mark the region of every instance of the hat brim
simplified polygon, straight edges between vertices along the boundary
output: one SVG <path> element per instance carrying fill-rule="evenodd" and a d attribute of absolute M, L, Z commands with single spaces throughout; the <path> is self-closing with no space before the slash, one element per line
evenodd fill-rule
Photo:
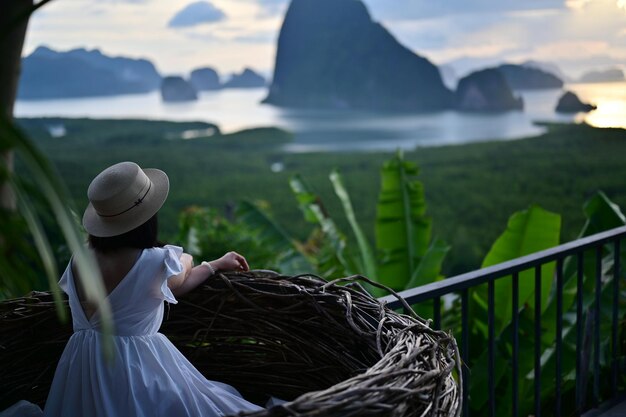
<path fill-rule="evenodd" d="M 90 202 L 84 213 L 82 224 L 86 231 L 91 235 L 97 237 L 110 237 L 120 235 L 130 231 L 138 227 L 147 221 L 158 212 L 166 200 L 169 192 L 169 180 L 165 172 L 157 169 L 143 169 L 143 171 L 152 182 L 152 186 L 141 204 L 136 206 L 124 213 L 113 217 L 101 217 Z"/>

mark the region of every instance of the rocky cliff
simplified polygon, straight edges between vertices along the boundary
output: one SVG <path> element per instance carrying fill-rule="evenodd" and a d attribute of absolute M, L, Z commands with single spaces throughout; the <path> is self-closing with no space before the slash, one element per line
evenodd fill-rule
<path fill-rule="evenodd" d="M 502 74 L 499 70 L 493 68 L 479 71 L 470 74 L 459 81 L 455 95 L 455 104 L 457 109 L 463 111 L 483 111 L 490 112 L 497 111 L 520 110 L 523 108 L 523 102 L 521 98 L 516 98 L 509 87 L 507 82 Z"/>
<path fill-rule="evenodd" d="M 163 79 L 161 86 L 161 93 L 163 101 L 170 102 L 176 102 L 193 101 L 197 100 L 197 92 L 191 84 L 179 76 L 168 76 Z"/>
<path fill-rule="evenodd" d="M 359 0 L 292 0 L 280 31 L 273 81 L 265 102 L 281 106 L 298 107 L 348 108 L 407 110 L 427 111 L 450 108 L 452 104 L 452 93 L 444 85 L 438 69 L 432 63 L 403 46 L 381 25 L 373 21 L 364 4 Z"/>
<path fill-rule="evenodd" d="M 557 104 L 555 111 L 561 113 L 565 113 L 588 112 L 594 110 L 597 108 L 596 106 L 591 104 L 585 103 L 580 100 L 577 95 L 572 92 L 568 91 L 562 95 Z"/>
<path fill-rule="evenodd" d="M 562 88 L 563 84 L 563 81 L 553 74 L 540 69 L 522 65 L 504 64 L 496 68 L 499 71 L 503 74 L 510 88 L 522 90 L 525 89 L 549 89 Z"/>
<path fill-rule="evenodd" d="M 210 68 L 199 68 L 192 71 L 190 75 L 190 81 L 196 90 L 201 91 L 216 90 L 221 88 L 220 80 L 218 73 L 214 69 Z"/>
<path fill-rule="evenodd" d="M 228 81 L 223 84 L 222 88 L 249 88 L 262 87 L 266 86 L 266 80 L 260 75 L 254 71 L 249 68 L 245 68 L 243 72 L 239 74 L 234 74 Z"/>

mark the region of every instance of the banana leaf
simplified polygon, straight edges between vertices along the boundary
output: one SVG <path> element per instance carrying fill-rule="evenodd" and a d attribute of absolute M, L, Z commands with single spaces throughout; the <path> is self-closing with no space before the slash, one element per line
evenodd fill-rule
<path fill-rule="evenodd" d="M 344 185 L 342 177 L 338 170 L 333 170 L 329 177 L 334 188 L 335 193 L 341 202 L 346 216 L 351 227 L 359 248 L 360 256 L 360 270 L 370 279 L 377 281 L 376 259 L 368 241 L 363 232 L 358 222 L 348 193 Z"/>
<path fill-rule="evenodd" d="M 257 238 L 261 240 L 265 246 L 269 247 L 273 251 L 280 254 L 279 258 L 279 262 L 281 266 L 281 273 L 286 274 L 297 274 L 307 271 L 312 271 L 313 267 L 310 261 L 300 249 L 296 240 L 289 236 L 287 232 L 265 212 L 256 204 L 248 201 L 243 201 L 238 204 L 235 213 L 238 220 L 247 225 L 250 229 L 258 233 Z"/>
<path fill-rule="evenodd" d="M 296 198 L 306 221 L 319 226 L 334 255 L 342 270 L 339 274 L 350 275 L 355 274 L 355 269 L 349 260 L 346 254 L 346 240 L 345 236 L 337 227 L 332 218 L 326 213 L 321 200 L 308 186 L 299 175 L 294 175 L 289 180 L 290 186 Z"/>
<path fill-rule="evenodd" d="M 381 283 L 395 289 L 404 289 L 415 273 L 421 259 L 428 249 L 431 238 L 431 219 L 425 215 L 426 206 L 423 187 L 422 183 L 414 179 L 419 172 L 416 164 L 404 160 L 402 154 L 398 153 L 395 157 L 384 164 L 381 170 L 381 189 L 379 195 L 375 228 L 376 236 L 376 247 L 381 257 L 379 263 L 378 276 Z"/>
<path fill-rule="evenodd" d="M 559 245 L 560 238 L 561 220 L 560 215 L 545 210 L 537 206 L 532 206 L 527 210 L 515 213 L 509 219 L 506 230 L 494 243 L 482 264 L 483 268 L 511 260 Z M 497 280 L 495 284 L 495 305 L 496 334 L 500 333 L 511 320 L 512 292 L 512 285 L 510 277 L 505 277 Z M 535 281 L 535 270 L 531 269 L 519 273 L 519 296 L 518 305 L 528 304 L 532 309 L 534 305 Z M 483 285 L 471 291 L 472 298 L 476 313 L 480 314 L 482 323 L 475 323 L 479 329 L 486 329 L 487 286 Z M 552 285 L 555 267 L 554 262 L 541 266 L 541 291 L 542 309 L 545 309 Z"/>
<path fill-rule="evenodd" d="M 564 263 L 564 276 L 561 368 L 563 379 L 561 390 L 564 396 L 571 395 L 575 388 L 576 373 L 576 284 L 577 278 L 576 257 L 568 257 Z M 532 414 L 534 405 L 534 314 L 530 304 L 525 306 L 520 304 L 521 308 L 518 316 L 520 329 L 518 365 L 519 375 L 519 408 L 520 415 Z M 556 337 L 556 300 L 553 291 L 541 316 L 542 335 L 541 340 L 541 368 L 542 404 L 553 404 L 555 388 L 555 356 L 554 345 Z M 586 236 L 624 225 L 624 217 L 619 208 L 602 193 L 600 192 L 583 205 L 587 220 L 579 237 Z M 511 327 L 510 322 L 497 336 L 496 376 L 497 392 L 497 415 L 511 415 L 511 376 L 509 372 L 503 373 L 500 367 L 506 367 L 511 360 Z M 612 321 L 610 305 L 612 301 L 615 257 L 612 244 L 604 249 L 601 261 L 602 280 L 601 299 L 601 352 L 608 352 L 611 341 L 610 328 Z M 487 351 L 485 348 L 471 365 L 472 373 L 470 394 L 472 399 L 472 409 L 479 415 L 486 413 L 485 404 L 487 400 Z M 587 251 L 584 256 L 583 281 L 583 311 L 586 312 L 595 306 L 595 251 Z M 601 366 L 609 365 L 606 356 L 601 353 Z M 564 402 L 562 411 L 571 410 L 574 405 Z M 625 317 L 625 308 L 621 305 L 618 317 Z M 623 265 L 626 258 L 623 250 L 621 256 Z M 625 278 L 623 269 L 620 278 Z M 586 333 L 583 338 L 590 337 Z"/>

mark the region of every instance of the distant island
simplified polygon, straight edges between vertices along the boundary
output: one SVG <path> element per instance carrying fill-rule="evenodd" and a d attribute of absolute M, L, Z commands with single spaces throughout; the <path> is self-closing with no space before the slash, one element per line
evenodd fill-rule
<path fill-rule="evenodd" d="M 523 109 L 523 102 L 521 98 L 515 98 L 505 77 L 501 71 L 495 68 L 473 72 L 459 81 L 455 95 L 456 109 L 463 111 L 470 111 L 491 112 L 496 111 L 519 110 Z"/>
<path fill-rule="evenodd" d="M 199 91 L 207 91 L 234 88 L 255 88 L 267 86 L 264 78 L 250 68 L 245 68 L 241 74 L 233 74 L 229 80 L 221 84 L 217 71 L 211 68 L 199 68 L 191 72 L 190 79 L 186 81 L 183 77 L 177 76 L 173 76 L 165 77 L 161 84 L 161 94 L 163 101 L 170 102 L 193 101 L 197 100 Z"/>
<path fill-rule="evenodd" d="M 452 108 L 454 94 L 444 85 L 438 68 L 427 59 L 416 54 L 401 44 L 381 25 L 373 21 L 365 5 L 358 0 L 293 0 L 289 6 L 280 31 L 273 80 L 265 102 L 284 107 L 385 109 L 393 110 L 426 111 Z"/>
<path fill-rule="evenodd" d="M 503 64 L 495 68 L 505 77 L 510 88 L 516 90 L 539 89 L 558 89 L 563 87 L 564 83 L 559 77 L 551 73 L 535 67 L 525 65 Z"/>
<path fill-rule="evenodd" d="M 217 90 L 221 88 L 221 85 L 219 75 L 215 69 L 206 67 L 207 68 L 199 68 L 192 71 L 190 75 L 190 82 L 194 87 L 198 91 L 204 91 Z"/>
<path fill-rule="evenodd" d="M 44 99 L 70 97 L 101 96 L 135 93 L 142 93 L 154 90 L 160 85 L 161 77 L 152 63 L 145 59 L 134 59 L 123 57 L 109 57 L 101 53 L 98 49 L 88 50 L 80 48 L 64 52 L 58 52 L 44 46 L 40 46 L 31 54 L 22 60 L 22 70 L 18 92 L 18 99 Z"/>
<path fill-rule="evenodd" d="M 579 81 L 583 83 L 590 83 L 613 82 L 617 82 L 625 80 L 624 72 L 618 68 L 608 68 L 610 69 L 591 71 L 586 73 L 581 76 Z"/>
<path fill-rule="evenodd" d="M 170 76 L 163 78 L 161 85 L 161 94 L 163 101 L 170 102 L 174 102 L 193 101 L 197 100 L 197 92 L 191 83 L 178 76 Z"/>
<path fill-rule="evenodd" d="M 504 64 L 492 69 L 477 71 L 460 80 L 455 92 L 451 91 L 456 75 L 450 65 L 439 68 L 424 57 L 418 55 L 401 44 L 380 24 L 374 21 L 361 0 L 292 0 L 286 13 L 279 35 L 273 81 L 264 102 L 283 107 L 383 110 L 400 111 L 434 111 L 448 109 L 464 111 L 499 111 L 522 110 L 523 101 L 513 95 L 512 90 L 562 88 L 564 82 L 552 73 L 534 66 Z"/>
<path fill-rule="evenodd" d="M 253 70 L 249 68 L 245 68 L 241 74 L 233 74 L 229 80 L 222 84 L 221 88 L 250 88 L 265 87 L 267 84 L 266 80 L 259 74 Z"/>
<path fill-rule="evenodd" d="M 588 112 L 596 109 L 598 107 L 592 104 L 585 103 L 580 100 L 577 95 L 570 91 L 566 91 L 560 98 L 555 109 L 556 112 L 561 113 L 567 113 Z"/>
<path fill-rule="evenodd" d="M 79 48 L 66 51 L 57 51 L 45 46 L 39 46 L 29 55 L 23 58 L 17 99 L 28 100 L 107 96 L 144 93 L 162 89 L 162 84 L 165 79 L 150 60 L 125 57 L 108 56 L 97 49 L 90 50 Z M 245 68 L 241 74 L 236 74 L 222 84 L 218 72 L 211 68 L 204 67 L 192 71 L 189 80 L 166 80 L 167 97 L 177 97 L 174 101 L 178 101 L 183 97 L 190 100 L 199 91 L 217 90 L 227 88 L 238 88 L 261 87 L 267 85 L 266 80 L 250 68 Z M 189 92 L 186 83 L 194 90 L 194 95 Z"/>

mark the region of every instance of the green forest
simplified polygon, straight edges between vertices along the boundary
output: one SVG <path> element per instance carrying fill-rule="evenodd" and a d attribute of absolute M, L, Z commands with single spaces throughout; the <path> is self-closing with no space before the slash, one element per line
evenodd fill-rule
<path fill-rule="evenodd" d="M 348 230 L 348 224 L 329 178 L 331 171 L 336 168 L 341 174 L 366 238 L 373 242 L 377 197 L 380 187 L 380 167 L 394 154 L 381 152 L 341 153 L 284 153 L 280 147 L 292 139 L 290 133 L 276 128 L 260 128 L 229 134 L 220 134 L 216 126 L 201 122 L 176 122 L 123 120 L 58 119 L 20 119 L 19 124 L 53 163 L 68 187 L 75 206 L 80 213 L 87 204 L 86 190 L 91 179 L 107 166 L 123 160 L 134 161 L 145 167 L 157 167 L 167 172 L 171 182 L 170 197 L 161 212 L 160 225 L 163 240 L 176 243 L 179 230 L 180 213 L 191 207 L 210 208 L 226 220 L 234 220 L 236 205 L 242 201 L 258 202 L 291 235 L 304 241 L 314 228 L 304 220 L 288 181 L 297 174 L 322 201 L 324 210 L 334 219 L 342 230 Z M 621 129 L 601 129 L 583 125 L 546 125 L 548 131 L 540 136 L 511 141 L 497 141 L 449 146 L 420 148 L 404 153 L 404 158 L 417 164 L 419 171 L 417 178 L 425 186 L 426 213 L 432 220 L 432 235 L 452 246 L 443 266 L 443 275 L 450 276 L 478 268 L 491 245 L 506 227 L 507 219 L 514 213 L 535 204 L 562 216 L 562 241 L 575 240 L 584 223 L 583 203 L 600 190 L 621 207 L 626 207 L 626 196 L 621 192 L 626 185 L 626 168 L 622 157 L 626 152 L 626 132 Z M 67 135 L 57 138 L 50 137 L 48 127 L 63 124 Z M 202 132 L 213 130 L 218 133 L 202 138 Z M 274 164 L 281 164 L 280 172 L 271 171 Z M 182 138 L 198 135 L 194 140 Z"/>

